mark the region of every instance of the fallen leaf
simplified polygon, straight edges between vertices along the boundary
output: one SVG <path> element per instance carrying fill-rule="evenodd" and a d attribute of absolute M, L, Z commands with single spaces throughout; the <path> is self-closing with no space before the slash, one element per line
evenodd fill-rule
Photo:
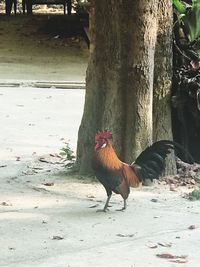
<path fill-rule="evenodd" d="M 12 206 L 12 204 L 5 201 L 3 201 L 0 205 L 5 206 Z"/>
<path fill-rule="evenodd" d="M 95 198 L 95 196 L 91 195 L 87 195 L 87 198 Z"/>
<path fill-rule="evenodd" d="M 29 167 L 35 170 L 43 170 L 43 168 L 41 167 Z"/>
<path fill-rule="evenodd" d="M 184 259 L 188 257 L 185 255 L 178 256 L 170 254 L 171 253 L 163 253 L 159 254 L 156 254 L 156 256 L 160 258 L 171 259 Z"/>
<path fill-rule="evenodd" d="M 53 186 L 55 184 L 52 182 L 46 182 L 48 183 L 43 183 L 43 185 L 48 186 Z"/>
<path fill-rule="evenodd" d="M 1 168 L 7 167 L 7 165 L 0 165 L 0 169 Z"/>
<path fill-rule="evenodd" d="M 199 70 L 200 68 L 200 60 L 192 60 L 190 63 L 190 64 L 192 68 L 192 69 L 197 70 Z"/>
<path fill-rule="evenodd" d="M 21 160 L 20 156 L 16 156 L 16 161 L 20 161 Z"/>
<path fill-rule="evenodd" d="M 64 238 L 60 236 L 53 236 L 52 240 L 63 240 Z"/>
<path fill-rule="evenodd" d="M 173 259 L 171 260 L 170 261 L 170 262 L 179 263 L 186 263 L 189 261 L 186 259 Z"/>
<path fill-rule="evenodd" d="M 157 244 L 148 244 L 147 246 L 152 249 L 154 249 L 158 247 Z"/>
<path fill-rule="evenodd" d="M 55 153 L 54 154 L 50 153 L 49 155 L 52 157 L 56 157 L 61 158 L 61 156 L 59 154 Z"/>
<path fill-rule="evenodd" d="M 115 236 L 124 237 L 133 237 L 134 235 L 135 234 L 130 234 L 126 235 L 122 234 L 118 234 Z"/>
<path fill-rule="evenodd" d="M 174 184 L 170 184 L 170 191 L 175 191 L 173 192 L 177 191 L 177 189 L 175 185 Z"/>
<path fill-rule="evenodd" d="M 45 159 L 46 158 L 39 158 L 40 163 L 41 162 L 50 163 L 50 161 Z"/>
<path fill-rule="evenodd" d="M 100 205 L 96 204 L 89 207 L 90 208 L 95 208 L 99 206 Z"/>
<path fill-rule="evenodd" d="M 170 243 L 162 243 L 158 242 L 158 246 L 159 245 L 163 247 L 171 247 L 173 245 Z"/>
<path fill-rule="evenodd" d="M 188 228 L 188 229 L 193 230 L 197 227 L 194 225 L 190 225 Z"/>

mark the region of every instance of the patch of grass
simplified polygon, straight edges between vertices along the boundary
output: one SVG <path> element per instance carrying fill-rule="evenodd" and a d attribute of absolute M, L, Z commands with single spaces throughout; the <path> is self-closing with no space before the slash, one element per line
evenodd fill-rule
<path fill-rule="evenodd" d="M 194 189 L 190 194 L 189 192 L 189 200 L 193 201 L 198 200 L 200 200 L 200 183 L 196 184 L 196 185 Z"/>
<path fill-rule="evenodd" d="M 71 148 L 68 142 L 67 142 L 65 147 L 61 148 L 61 153 L 60 151 L 59 155 L 66 160 L 70 160 L 70 161 L 75 159 L 74 152 Z"/>

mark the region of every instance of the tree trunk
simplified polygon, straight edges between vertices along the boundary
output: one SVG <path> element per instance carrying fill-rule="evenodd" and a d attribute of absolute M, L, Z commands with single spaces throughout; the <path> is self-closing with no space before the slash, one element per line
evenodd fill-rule
<path fill-rule="evenodd" d="M 93 153 L 94 139 L 95 132 L 98 130 L 108 129 L 113 132 L 113 145 L 117 152 L 120 158 L 128 163 L 132 162 L 145 147 L 152 142 L 152 110 L 154 66 L 154 57 L 157 33 L 157 14 L 158 0 L 144 1 L 146 0 L 131 1 L 114 0 L 108 1 L 104 0 L 98 1 L 91 1 L 90 28 L 91 43 L 90 48 L 90 58 L 86 78 L 86 92 L 84 112 L 80 128 L 79 129 L 77 155 L 77 166 L 81 174 L 91 173 L 91 158 Z"/>
<path fill-rule="evenodd" d="M 171 111 L 170 99 L 171 95 L 172 75 L 172 25 L 173 21 L 172 0 L 164 0 L 159 2 L 158 9 L 158 29 L 155 56 L 154 81 L 153 109 L 153 142 L 164 139 L 168 139 L 172 140 Z M 168 161 L 166 163 L 167 167 L 166 168 L 165 174 L 172 174 L 176 173 L 176 166 L 175 162 L 174 157 L 168 157 Z"/>

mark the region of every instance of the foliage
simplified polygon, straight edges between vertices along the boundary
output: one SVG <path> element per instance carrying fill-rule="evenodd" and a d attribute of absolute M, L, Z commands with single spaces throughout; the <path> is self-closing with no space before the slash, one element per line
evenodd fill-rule
<path fill-rule="evenodd" d="M 191 56 L 195 57 L 199 59 L 200 57 L 200 1 L 198 0 L 192 0 L 192 5 L 190 5 L 182 1 L 178 0 L 173 0 L 174 9 L 176 17 L 176 19 L 175 24 L 179 24 L 174 26 L 178 28 L 178 29 L 180 40 L 182 37 L 182 46 L 184 46 L 185 50 L 187 50 L 189 57 Z"/>
<path fill-rule="evenodd" d="M 196 185 L 194 189 L 189 195 L 189 199 L 193 201 L 196 200 L 200 200 L 200 183 L 196 184 Z"/>
<path fill-rule="evenodd" d="M 173 0 L 173 4 L 178 12 L 181 14 L 184 14 L 186 9 L 185 5 L 180 1 L 178 0 Z"/>
<path fill-rule="evenodd" d="M 172 0 L 174 8 L 173 47 L 173 66 L 174 70 L 173 75 L 172 104 L 173 133 L 175 141 L 181 143 L 193 156 L 196 162 L 200 162 L 200 151 L 196 144 L 199 142 L 200 134 L 200 0 Z"/>
<path fill-rule="evenodd" d="M 59 152 L 60 156 L 61 156 L 67 160 L 73 160 L 75 159 L 74 152 L 70 147 L 69 143 L 67 142 L 66 141 L 66 146 L 62 148 L 60 154 Z"/>
<path fill-rule="evenodd" d="M 193 1 L 192 6 L 187 12 L 187 9 L 184 17 L 183 16 L 183 21 L 185 28 L 186 33 L 190 42 L 192 42 L 198 38 L 200 37 L 200 1 L 194 0 Z"/>

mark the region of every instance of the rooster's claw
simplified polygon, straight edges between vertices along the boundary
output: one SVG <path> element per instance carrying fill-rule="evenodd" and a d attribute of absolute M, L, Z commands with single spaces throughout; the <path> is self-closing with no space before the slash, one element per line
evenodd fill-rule
<path fill-rule="evenodd" d="M 96 210 L 96 212 L 106 212 L 110 210 L 108 209 L 100 209 Z"/>
<path fill-rule="evenodd" d="M 127 209 L 123 207 L 124 208 L 118 209 L 115 210 L 117 211 L 125 211 Z"/>

